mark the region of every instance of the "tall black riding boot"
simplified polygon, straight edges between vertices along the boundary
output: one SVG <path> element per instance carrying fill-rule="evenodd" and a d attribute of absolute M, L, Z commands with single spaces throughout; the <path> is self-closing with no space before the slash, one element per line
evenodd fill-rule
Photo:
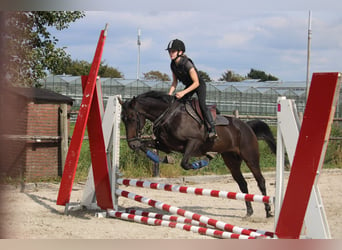
<path fill-rule="evenodd" d="M 209 139 L 211 139 L 212 140 L 217 138 L 217 135 L 215 127 L 215 123 L 214 123 L 212 115 L 210 110 L 208 108 L 206 115 L 207 113 L 207 122 L 209 123 L 208 130 L 208 135 Z"/>

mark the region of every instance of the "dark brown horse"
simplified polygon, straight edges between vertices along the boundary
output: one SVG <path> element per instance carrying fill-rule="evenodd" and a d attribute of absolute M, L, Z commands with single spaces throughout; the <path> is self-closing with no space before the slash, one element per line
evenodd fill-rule
<path fill-rule="evenodd" d="M 261 172 L 259 164 L 259 151 L 257 137 L 252 128 L 261 136 L 261 123 L 252 123 L 250 126 L 237 118 L 222 116 L 218 118 L 225 120 L 225 125 L 216 125 L 216 130 L 219 137 L 213 141 L 207 139 L 207 134 L 205 126 L 189 115 L 185 108 L 185 103 L 174 99 L 174 97 L 160 92 L 150 91 L 125 102 L 119 101 L 122 105 L 122 111 L 121 118 L 125 125 L 128 144 L 131 149 L 136 150 L 141 149 L 145 151 L 148 147 L 157 149 L 167 153 L 174 151 L 182 153 L 183 157 L 180 165 L 186 170 L 199 168 L 202 162 L 197 162 L 197 165 L 189 162 L 190 158 L 206 155 L 207 152 L 217 152 L 221 154 L 234 179 L 238 184 L 241 192 L 248 193 L 247 183 L 244 178 L 240 169 L 242 161 L 246 163 L 256 180 L 259 188 L 263 195 L 267 195 L 266 191 L 265 180 Z M 146 119 L 150 120 L 153 124 L 153 129 L 156 139 L 145 141 L 141 140 L 141 131 L 145 124 Z M 253 213 L 252 204 L 246 200 L 247 216 L 251 216 Z M 265 203 L 266 217 L 272 217 L 270 205 Z"/>

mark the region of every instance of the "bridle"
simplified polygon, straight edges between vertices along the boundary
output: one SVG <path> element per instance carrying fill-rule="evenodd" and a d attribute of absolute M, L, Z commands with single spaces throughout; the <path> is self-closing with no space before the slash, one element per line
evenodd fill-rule
<path fill-rule="evenodd" d="M 137 141 L 141 141 L 142 130 L 143 128 L 141 124 L 141 118 L 142 114 L 135 108 L 134 107 L 135 114 L 136 118 L 135 116 L 137 122 L 136 123 L 136 136 L 131 138 L 127 138 L 127 142 Z"/>
<path fill-rule="evenodd" d="M 172 113 L 176 110 L 173 108 L 175 104 L 178 104 L 174 101 L 177 99 L 172 99 L 171 103 L 170 104 L 167 109 L 154 120 L 153 124 L 153 128 L 154 134 L 156 132 L 158 128 L 166 122 L 168 117 L 172 114 L 170 114 L 170 111 L 174 111 Z M 137 141 L 141 142 L 142 138 L 141 139 L 143 127 L 141 124 L 141 116 L 144 116 L 145 118 L 145 114 L 142 113 L 137 110 L 135 106 L 134 108 L 135 116 L 137 122 L 136 125 L 136 136 L 131 138 L 127 138 L 127 142 L 129 143 L 130 142 Z"/>

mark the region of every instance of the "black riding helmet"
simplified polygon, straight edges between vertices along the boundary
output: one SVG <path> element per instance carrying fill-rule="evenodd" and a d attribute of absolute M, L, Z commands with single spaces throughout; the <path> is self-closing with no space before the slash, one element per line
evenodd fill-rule
<path fill-rule="evenodd" d="M 182 40 L 177 39 L 173 39 L 175 40 L 171 40 L 168 45 L 166 49 L 166 50 L 170 51 L 168 50 L 174 50 L 181 51 L 185 52 L 185 45 Z"/>

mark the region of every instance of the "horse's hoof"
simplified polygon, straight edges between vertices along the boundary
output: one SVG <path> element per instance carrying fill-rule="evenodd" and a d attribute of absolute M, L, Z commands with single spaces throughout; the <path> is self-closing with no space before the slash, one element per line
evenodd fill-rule
<path fill-rule="evenodd" d="M 245 216 L 245 218 L 247 218 L 251 217 L 253 213 L 247 213 Z"/>
<path fill-rule="evenodd" d="M 266 218 L 271 218 L 275 216 L 271 213 L 269 212 L 266 214 Z"/>
<path fill-rule="evenodd" d="M 243 221 L 250 221 L 252 219 L 252 215 L 251 214 L 247 214 L 241 218 Z"/>

